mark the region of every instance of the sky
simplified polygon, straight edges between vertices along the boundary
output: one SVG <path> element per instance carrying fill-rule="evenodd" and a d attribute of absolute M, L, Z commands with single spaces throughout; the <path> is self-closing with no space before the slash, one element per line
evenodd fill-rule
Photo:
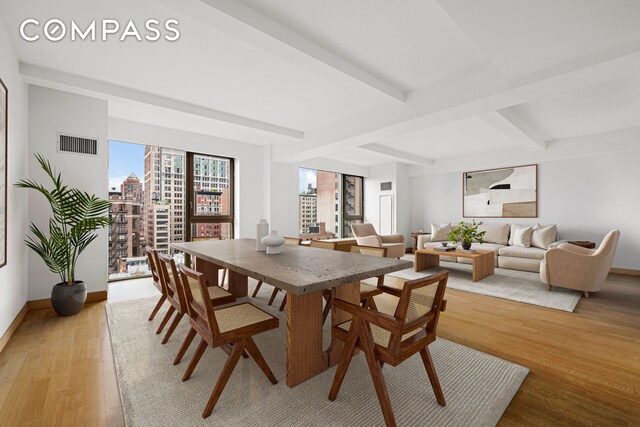
<path fill-rule="evenodd" d="M 299 192 L 301 193 L 306 192 L 308 188 L 308 184 L 311 183 L 313 188 L 317 188 L 317 183 L 316 170 L 309 169 L 303 168 L 299 168 Z"/>
<path fill-rule="evenodd" d="M 141 182 L 144 182 L 144 155 L 145 145 L 128 143 L 111 140 L 109 142 L 109 191 L 112 187 L 116 187 L 116 191 L 120 191 L 120 184 L 132 173 L 139 177 Z"/>

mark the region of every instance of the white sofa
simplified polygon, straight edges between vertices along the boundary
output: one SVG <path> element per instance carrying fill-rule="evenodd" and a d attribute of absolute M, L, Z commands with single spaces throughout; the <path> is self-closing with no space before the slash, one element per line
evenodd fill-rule
<path fill-rule="evenodd" d="M 530 247 L 514 246 L 511 237 L 511 233 L 515 232 L 515 228 L 519 226 L 535 226 L 535 224 L 484 224 L 479 226 L 479 231 L 486 231 L 484 239 L 488 242 L 483 244 L 473 243 L 471 247 L 472 250 L 494 250 L 496 267 L 535 272 L 539 272 L 541 263 L 547 250 L 537 247 Z M 431 241 L 431 235 L 422 235 L 418 237 L 417 247 L 420 249 L 441 246 L 441 243 L 446 240 Z M 471 260 L 467 258 L 459 258 L 447 256 L 441 256 L 442 261 L 448 261 L 466 263 L 471 263 Z M 561 242 L 557 242 L 557 234 L 548 249 L 557 247 Z M 456 228 L 456 224 L 452 224 L 452 228 Z"/>

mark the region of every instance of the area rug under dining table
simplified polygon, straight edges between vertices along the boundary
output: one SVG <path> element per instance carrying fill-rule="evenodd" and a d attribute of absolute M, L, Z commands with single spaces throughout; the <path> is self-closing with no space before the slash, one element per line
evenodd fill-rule
<path fill-rule="evenodd" d="M 189 382 L 181 382 L 181 377 L 196 346 L 192 345 L 181 364 L 173 366 L 172 361 L 188 329 L 186 318 L 180 325 L 168 343 L 161 346 L 161 335 L 156 335 L 155 331 L 165 309 L 151 323 L 146 319 L 158 298 L 146 298 L 107 304 L 106 310 L 125 420 L 128 426 L 199 426 L 203 425 L 246 426 L 308 426 L 315 425 L 344 426 L 364 426 L 385 425 L 364 356 L 360 354 L 354 357 L 337 400 L 331 403 L 327 397 L 335 371 L 335 367 L 291 389 L 284 383 L 285 367 L 285 313 L 265 304 L 272 289 L 262 289 L 256 298 L 249 299 L 252 303 L 280 317 L 280 329 L 256 336 L 255 340 L 279 381 L 278 385 L 271 385 L 252 359 L 241 359 L 229 381 L 212 415 L 207 420 L 200 417 L 227 356 L 221 349 L 208 348 Z M 385 366 L 383 371 L 398 425 L 467 426 L 488 426 L 496 424 L 529 372 L 527 368 L 440 338 L 430 348 L 447 402 L 446 408 L 438 406 L 420 358 L 416 355 L 398 367 Z M 329 338 L 329 319 L 324 330 L 327 343 Z"/>

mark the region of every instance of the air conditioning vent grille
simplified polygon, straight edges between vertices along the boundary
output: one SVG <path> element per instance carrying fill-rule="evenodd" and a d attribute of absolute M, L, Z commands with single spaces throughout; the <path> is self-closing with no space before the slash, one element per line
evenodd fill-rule
<path fill-rule="evenodd" d="M 64 135 L 60 134 L 59 137 L 59 144 L 58 148 L 60 152 L 65 152 L 74 153 L 97 156 L 98 145 L 98 141 L 94 139 Z"/>
<path fill-rule="evenodd" d="M 391 191 L 392 189 L 392 182 L 382 182 L 380 185 L 380 190 L 383 191 Z"/>

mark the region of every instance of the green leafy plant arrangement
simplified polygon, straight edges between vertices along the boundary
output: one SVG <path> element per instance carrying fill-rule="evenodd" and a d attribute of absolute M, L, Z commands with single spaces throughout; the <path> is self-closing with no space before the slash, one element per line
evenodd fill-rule
<path fill-rule="evenodd" d="M 16 183 L 16 187 L 36 190 L 44 196 L 50 204 L 53 215 L 49 220 L 49 236 L 32 222 L 30 226 L 31 234 L 25 240 L 26 245 L 39 255 L 51 271 L 59 275 L 62 284 L 73 285 L 75 281 L 76 264 L 79 256 L 89 244 L 97 238 L 96 230 L 106 227 L 112 222 L 107 215 L 110 203 L 98 197 L 64 185 L 60 173 L 56 174 L 49 161 L 39 154 L 34 154 L 40 165 L 52 181 L 54 187 L 50 190 L 32 180 L 23 179 Z"/>
<path fill-rule="evenodd" d="M 473 242 L 481 243 L 487 243 L 484 239 L 485 231 L 478 232 L 478 227 L 484 223 L 482 222 L 476 223 L 474 219 L 471 224 L 461 221 L 455 229 L 448 233 L 447 237 L 450 241 L 454 243 L 463 242 L 469 244 Z"/>

